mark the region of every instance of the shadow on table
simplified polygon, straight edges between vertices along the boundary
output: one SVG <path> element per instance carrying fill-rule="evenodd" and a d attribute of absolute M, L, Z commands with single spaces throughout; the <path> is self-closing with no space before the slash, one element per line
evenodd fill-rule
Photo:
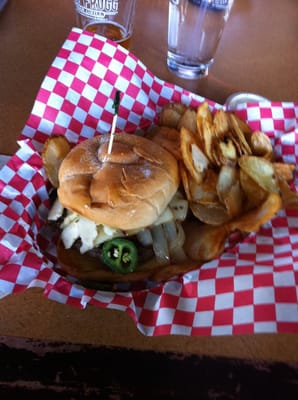
<path fill-rule="evenodd" d="M 166 352 L 144 351 L 111 347 L 100 347 L 52 342 L 44 342 L 19 338 L 0 337 L 0 400 L 17 399 L 28 396 L 31 400 L 64 399 L 70 400 L 97 399 L 125 400 L 136 399 L 145 400 L 150 399 L 179 399 L 183 400 L 202 399 L 245 399 L 250 400 L 263 399 L 298 399 L 298 364 L 288 364 L 280 362 L 271 362 L 190 355 Z"/>

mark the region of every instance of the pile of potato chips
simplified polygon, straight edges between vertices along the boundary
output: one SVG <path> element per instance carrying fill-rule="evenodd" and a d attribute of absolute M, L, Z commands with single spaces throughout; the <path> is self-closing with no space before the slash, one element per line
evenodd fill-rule
<path fill-rule="evenodd" d="M 298 195 L 290 186 L 294 179 L 295 165 L 285 163 L 275 162 L 274 153 L 270 139 L 263 132 L 251 130 L 248 125 L 233 112 L 226 112 L 222 109 L 216 111 L 213 115 L 206 101 L 195 110 L 180 104 L 171 103 L 165 106 L 160 114 L 159 125 L 150 135 L 152 139 L 158 142 L 170 151 L 179 159 L 181 178 L 186 196 L 193 214 L 202 224 L 202 240 L 217 236 L 216 241 L 220 243 L 217 250 L 213 251 L 212 257 L 219 255 L 223 249 L 223 243 L 228 236 L 237 230 L 244 233 L 257 232 L 262 225 L 271 219 L 282 208 L 293 208 L 298 209 Z"/>

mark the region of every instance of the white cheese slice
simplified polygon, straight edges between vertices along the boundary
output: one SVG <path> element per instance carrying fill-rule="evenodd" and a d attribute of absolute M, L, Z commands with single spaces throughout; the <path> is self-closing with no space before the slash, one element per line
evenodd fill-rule
<path fill-rule="evenodd" d="M 78 220 L 77 225 L 82 244 L 80 248 L 80 252 L 83 253 L 94 248 L 94 242 L 97 236 L 97 230 L 96 223 L 84 217 L 80 217 Z"/>
<path fill-rule="evenodd" d="M 60 202 L 58 198 L 57 198 L 49 211 L 48 218 L 48 220 L 53 221 L 57 221 L 63 214 L 64 208 L 62 204 Z"/>
<path fill-rule="evenodd" d="M 96 247 L 107 240 L 117 237 L 133 235 L 138 233 L 138 231 L 130 231 L 124 232 L 118 229 L 113 228 L 106 225 L 98 224 L 74 212 L 68 210 L 67 215 L 60 226 L 62 230 L 61 237 L 65 247 L 70 249 L 77 239 L 81 239 L 82 245 L 81 243 L 80 252 L 83 253 Z M 179 192 L 178 192 L 165 210 L 155 222 L 154 226 L 165 224 L 171 221 L 178 220 L 182 221 L 186 218 L 188 207 L 188 203 Z M 63 208 L 58 200 L 51 213 L 53 220 L 58 219 L 63 213 Z M 152 237 L 150 232 L 150 237 L 141 231 L 140 236 L 141 242 L 152 243 Z"/>
<path fill-rule="evenodd" d="M 79 233 L 77 221 L 73 221 L 73 222 L 69 224 L 64 227 L 61 234 L 61 238 L 63 242 L 66 249 L 67 249 L 71 248 L 74 243 L 79 237 Z"/>

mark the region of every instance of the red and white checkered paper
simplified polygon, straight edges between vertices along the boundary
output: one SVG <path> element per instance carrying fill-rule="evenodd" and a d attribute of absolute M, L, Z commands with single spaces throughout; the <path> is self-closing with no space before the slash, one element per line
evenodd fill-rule
<path fill-rule="evenodd" d="M 298 211 L 282 211 L 256 234 L 252 234 L 234 248 L 226 252 L 219 258 L 205 264 L 193 271 L 160 285 L 148 289 L 129 292 L 114 292 L 86 289 L 62 276 L 52 268 L 56 265 L 55 250 L 50 232 L 45 224 L 48 211 L 50 186 L 43 169 L 40 151 L 47 137 L 53 133 L 65 135 L 73 144 L 96 134 L 110 132 L 113 115 L 113 101 L 116 89 L 122 92 L 119 112 L 118 129 L 132 132 L 139 128 L 145 129 L 154 121 L 162 106 L 169 101 L 180 101 L 188 105 L 196 106 L 206 99 L 157 78 L 131 53 L 100 37 L 77 29 L 73 29 L 54 60 L 40 88 L 30 116 L 19 138 L 20 148 L 4 167 L 0 174 L 0 293 L 2 297 L 34 287 L 42 287 L 45 296 L 55 301 L 81 308 L 89 304 L 100 307 L 121 310 L 129 314 L 140 331 L 147 335 L 181 334 L 188 335 L 226 335 L 265 332 L 298 332 Z M 240 104 L 237 113 L 246 120 L 253 129 L 261 129 L 271 137 L 278 157 L 286 162 L 297 163 L 298 154 L 297 103 L 271 103 Z M 215 109 L 221 106 L 209 100 L 210 108 Z"/>

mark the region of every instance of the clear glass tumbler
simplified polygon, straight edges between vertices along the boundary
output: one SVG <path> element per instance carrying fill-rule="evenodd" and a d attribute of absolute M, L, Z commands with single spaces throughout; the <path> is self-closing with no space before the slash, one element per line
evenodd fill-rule
<path fill-rule="evenodd" d="M 167 64 L 170 70 L 180 77 L 188 79 L 196 79 L 208 75 L 208 70 L 214 60 L 214 56 L 230 13 L 233 4 L 233 0 L 169 0 L 168 39 L 168 45 Z"/>

